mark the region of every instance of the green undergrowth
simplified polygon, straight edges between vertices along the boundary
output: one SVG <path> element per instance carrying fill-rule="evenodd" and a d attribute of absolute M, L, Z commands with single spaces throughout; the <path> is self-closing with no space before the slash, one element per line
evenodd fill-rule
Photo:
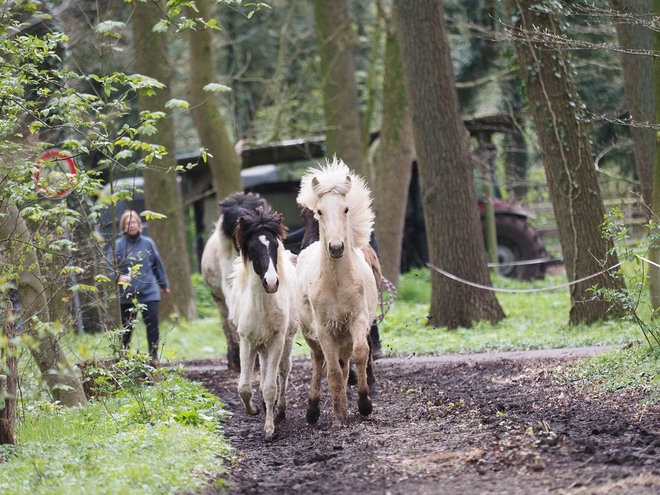
<path fill-rule="evenodd" d="M 161 377 L 153 386 L 135 385 L 119 379 L 120 386 L 115 389 L 106 386 L 105 391 L 113 391 L 109 397 L 98 398 L 78 408 L 64 408 L 52 403 L 24 403 L 18 414 L 17 438 L 20 445 L 0 447 L 0 494 L 112 494 L 189 493 L 202 491 L 212 479 L 219 477 L 218 487 L 222 488 L 223 465 L 231 460 L 232 450 L 222 433 L 221 422 L 226 413 L 217 397 L 207 393 L 200 384 L 183 379 L 178 373 L 157 371 Z"/>
<path fill-rule="evenodd" d="M 563 378 L 572 381 L 580 381 L 587 388 L 597 392 L 611 392 L 622 389 L 639 389 L 648 393 L 648 400 L 654 402 L 660 401 L 660 350 L 652 349 L 644 342 L 635 342 L 628 345 L 597 356 L 587 360 L 581 360 L 561 374 Z"/>

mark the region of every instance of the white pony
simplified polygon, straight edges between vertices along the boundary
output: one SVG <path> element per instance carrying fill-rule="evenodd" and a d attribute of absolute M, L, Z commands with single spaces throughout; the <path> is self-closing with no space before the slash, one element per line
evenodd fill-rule
<path fill-rule="evenodd" d="M 257 210 L 239 218 L 235 237 L 241 256 L 235 260 L 230 278 L 232 286 L 229 304 L 229 317 L 236 325 L 240 341 L 240 352 L 241 370 L 238 387 L 239 394 L 249 415 L 259 414 L 259 409 L 252 400 L 252 376 L 257 352 L 260 358 L 261 381 L 260 386 L 266 409 L 264 437 L 267 441 L 272 439 L 274 434 L 274 407 L 278 408 L 276 420 L 284 419 L 287 404 L 286 391 L 291 365 L 291 353 L 298 324 L 295 304 L 296 270 L 293 261 L 294 255 L 284 249 L 282 242 L 285 236 L 285 228 L 282 224 L 282 216 L 258 207 Z"/>
<path fill-rule="evenodd" d="M 240 372 L 240 361 L 239 338 L 235 327 L 228 318 L 228 309 L 227 304 L 231 292 L 229 278 L 234 261 L 238 255 L 238 251 L 234 241 L 234 232 L 239 217 L 253 211 L 258 207 L 267 208 L 266 201 L 255 193 L 244 194 L 239 192 L 229 195 L 219 203 L 220 217 L 213 232 L 208 239 L 201 258 L 201 270 L 204 280 L 210 287 L 222 320 L 223 329 L 227 342 L 227 354 L 228 368 Z"/>
<path fill-rule="evenodd" d="M 348 411 L 346 389 L 351 354 L 355 360 L 358 378 L 358 407 L 360 414 L 366 416 L 372 412 L 366 369 L 369 352 L 367 336 L 376 312 L 378 292 L 373 273 L 362 250 L 369 242 L 374 216 L 371 209 L 370 192 L 363 179 L 355 174 L 340 160 L 335 159 L 320 169 L 309 169 L 302 180 L 297 202 L 311 209 L 319 223 L 319 240 L 300 253 L 297 266 L 298 279 L 296 300 L 302 333 L 310 348 L 312 364 L 312 378 L 306 420 L 313 425 L 318 419 L 322 367 L 327 366 L 327 377 L 333 403 L 333 422 L 346 422 Z"/>

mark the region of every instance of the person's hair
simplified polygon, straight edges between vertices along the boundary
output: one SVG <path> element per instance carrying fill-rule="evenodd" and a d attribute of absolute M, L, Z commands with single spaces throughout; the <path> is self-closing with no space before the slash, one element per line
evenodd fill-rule
<path fill-rule="evenodd" d="M 133 210 L 126 210 L 122 215 L 120 221 L 120 231 L 122 234 L 127 233 L 128 227 L 129 222 L 132 215 L 138 220 L 139 226 L 139 230 L 140 234 L 143 230 L 142 222 L 138 213 Z"/>

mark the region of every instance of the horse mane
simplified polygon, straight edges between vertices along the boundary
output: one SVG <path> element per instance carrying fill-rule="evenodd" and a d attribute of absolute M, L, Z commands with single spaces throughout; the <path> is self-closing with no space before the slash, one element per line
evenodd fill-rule
<path fill-rule="evenodd" d="M 246 193 L 238 192 L 229 195 L 219 203 L 219 207 L 222 217 L 223 215 L 221 228 L 224 234 L 229 238 L 234 239 L 234 232 L 236 228 L 238 219 L 242 216 L 246 215 L 260 207 L 266 209 L 268 206 L 265 200 L 257 193 Z"/>
<path fill-rule="evenodd" d="M 362 248 L 369 244 L 370 237 L 373 226 L 374 216 L 371 206 L 372 201 L 369 189 L 364 179 L 351 171 L 343 161 L 334 156 L 331 164 L 326 158 L 326 164 L 319 169 L 309 168 L 301 181 L 301 188 L 297 198 L 298 203 L 314 211 L 316 216 L 317 205 L 321 196 L 329 192 L 334 192 L 345 196 L 350 210 L 350 225 L 352 236 L 352 243 L 355 248 Z M 312 183 L 314 179 L 318 181 L 317 185 Z"/>
<path fill-rule="evenodd" d="M 268 232 L 274 235 L 280 242 L 286 238 L 287 227 L 282 222 L 283 215 L 270 209 L 265 210 L 261 205 L 254 210 L 250 211 L 246 214 L 239 217 L 234 234 L 235 243 L 238 247 L 242 257 L 247 258 L 247 242 L 253 236 L 263 232 Z"/>

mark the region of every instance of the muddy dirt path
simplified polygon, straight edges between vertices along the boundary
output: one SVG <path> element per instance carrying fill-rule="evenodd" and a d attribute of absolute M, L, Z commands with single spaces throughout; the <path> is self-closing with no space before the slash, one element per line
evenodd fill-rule
<path fill-rule="evenodd" d="M 305 410 L 311 370 L 308 360 L 295 360 L 288 394 L 289 404 L 286 420 L 278 425 L 274 443 L 262 442 L 263 413 L 255 417 L 246 416 L 236 390 L 237 376 L 213 362 L 190 362 L 188 378 L 199 381 L 220 397 L 234 414 L 225 425 L 225 433 L 240 456 L 238 464 L 229 467 L 232 494 L 318 494 L 500 493 L 513 494 L 546 493 L 588 494 L 595 493 L 660 494 L 660 405 L 642 405 L 643 392 L 584 395 L 572 383 L 558 382 L 554 372 L 559 368 L 571 365 L 581 353 L 573 352 L 544 355 L 476 358 L 472 356 L 448 359 L 389 359 L 376 362 L 379 395 L 374 398 L 374 412 L 366 419 L 357 414 L 357 391 L 351 386 L 349 425 L 332 428 L 328 387 L 322 389 L 322 415 L 314 428 L 305 423 Z"/>

